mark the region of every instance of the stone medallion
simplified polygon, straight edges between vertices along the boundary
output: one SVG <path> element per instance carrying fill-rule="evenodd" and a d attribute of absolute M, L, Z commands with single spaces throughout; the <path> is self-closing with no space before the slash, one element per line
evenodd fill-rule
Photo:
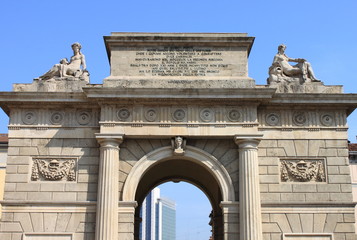
<path fill-rule="evenodd" d="M 229 120 L 233 122 L 237 122 L 241 120 L 242 115 L 240 111 L 237 109 L 230 109 L 228 112 L 227 116 Z"/>
<path fill-rule="evenodd" d="M 178 109 L 177 109 L 172 113 L 172 117 L 174 121 L 179 122 L 185 121 L 184 120 L 186 116 L 186 111 L 184 109 L 180 108 Z"/>
<path fill-rule="evenodd" d="M 267 114 L 265 119 L 267 124 L 270 126 L 275 126 L 280 125 L 280 115 L 276 113 L 269 113 L 271 114 Z"/>
<path fill-rule="evenodd" d="M 64 119 L 64 113 L 62 112 L 53 112 L 50 118 L 50 122 L 55 125 L 58 125 L 62 123 Z"/>
<path fill-rule="evenodd" d="M 206 109 L 202 109 L 200 112 L 200 119 L 204 122 L 209 122 L 213 120 L 214 118 L 214 112 L 210 109 L 209 108 L 205 108 Z"/>
<path fill-rule="evenodd" d="M 122 108 L 118 110 L 117 115 L 118 119 L 122 121 L 126 121 L 130 116 L 131 115 L 129 110 L 126 108 Z"/>
<path fill-rule="evenodd" d="M 80 110 L 82 111 L 78 111 L 76 115 L 77 122 L 81 125 L 88 125 L 90 123 L 91 119 L 92 115 L 91 117 L 91 112 L 84 110 Z"/>
<path fill-rule="evenodd" d="M 334 124 L 334 120 L 331 114 L 325 113 L 327 114 L 322 114 L 320 117 L 321 124 L 325 126 L 332 126 Z"/>
<path fill-rule="evenodd" d="M 31 125 L 35 123 L 37 119 L 37 115 L 36 112 L 32 111 L 26 111 L 22 116 L 22 120 L 24 124 L 29 125 Z"/>
<path fill-rule="evenodd" d="M 152 108 L 148 109 L 147 109 L 145 113 L 145 119 L 150 122 L 152 122 L 156 121 L 157 117 L 157 113 L 156 109 Z"/>
<path fill-rule="evenodd" d="M 306 124 L 307 122 L 307 116 L 305 112 L 295 112 L 293 116 L 293 123 L 298 126 L 302 126 Z"/>

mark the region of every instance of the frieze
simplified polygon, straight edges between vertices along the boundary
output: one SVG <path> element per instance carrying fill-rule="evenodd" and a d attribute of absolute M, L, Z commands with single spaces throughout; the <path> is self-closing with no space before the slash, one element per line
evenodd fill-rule
<path fill-rule="evenodd" d="M 89 126 L 91 127 L 99 125 L 99 110 L 91 108 L 87 108 L 77 109 L 74 108 L 70 109 L 31 109 L 19 109 L 10 113 L 11 115 L 9 127 L 28 128 L 47 128 L 45 129 L 56 127 L 85 127 Z"/>
<path fill-rule="evenodd" d="M 33 163 L 32 167 L 31 180 L 34 181 L 76 181 L 76 166 L 77 158 L 63 158 L 59 157 L 57 158 L 33 158 Z"/>
<path fill-rule="evenodd" d="M 280 165 L 281 182 L 326 182 L 326 169 L 324 160 L 320 159 L 316 160 L 308 159 L 284 159 L 286 160 L 281 160 Z"/>
<path fill-rule="evenodd" d="M 296 110 L 291 110 L 287 109 L 283 110 L 273 109 L 263 109 L 258 111 L 258 119 L 260 127 L 275 128 L 279 127 L 283 129 L 287 129 L 291 128 L 295 129 L 302 128 L 306 128 L 309 130 L 318 131 L 324 128 L 346 128 L 346 114 L 343 110 L 332 113 L 330 111 L 316 110 L 302 110 L 304 109 Z"/>
<path fill-rule="evenodd" d="M 104 127 L 106 123 L 114 123 L 117 125 L 121 125 L 127 123 L 135 123 L 165 124 L 211 124 L 256 124 L 257 122 L 256 106 L 249 106 L 251 105 L 232 107 L 234 106 L 204 106 L 206 107 L 198 106 L 156 106 L 134 105 L 122 106 L 108 105 L 102 105 L 101 116 L 101 122 Z"/>

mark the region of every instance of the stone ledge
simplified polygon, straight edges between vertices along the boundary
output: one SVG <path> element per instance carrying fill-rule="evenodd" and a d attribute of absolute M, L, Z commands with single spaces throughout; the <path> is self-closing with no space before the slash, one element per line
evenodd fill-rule
<path fill-rule="evenodd" d="M 183 77 L 177 78 L 172 77 L 168 79 L 147 79 L 127 78 L 123 79 L 123 78 L 110 77 L 105 79 L 104 78 L 103 87 L 118 88 L 161 88 L 177 89 L 192 88 L 194 89 L 197 88 L 255 88 L 255 83 L 254 79 L 248 78 L 241 78 L 229 79 L 227 76 L 227 79 L 216 79 L 218 78 L 210 79 L 200 79 L 184 78 Z"/>

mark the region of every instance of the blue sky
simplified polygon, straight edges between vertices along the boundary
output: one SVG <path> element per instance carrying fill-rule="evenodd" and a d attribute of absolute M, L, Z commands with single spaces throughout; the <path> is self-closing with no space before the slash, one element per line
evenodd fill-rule
<path fill-rule="evenodd" d="M 295 58 L 304 58 L 311 62 L 317 76 L 327 85 L 344 85 L 344 93 L 357 93 L 357 59 L 357 0 L 322 1 L 301 0 L 297 1 L 275 0 L 215 0 L 191 0 L 171 1 L 155 0 L 109 1 L 105 0 L 99 1 L 80 0 L 72 1 L 19 0 L 17 1 L 3 1 L 0 10 L 0 28 L 1 32 L 0 47 L 1 58 L 0 62 L 1 76 L 0 91 L 11 91 L 13 83 L 31 83 L 33 78 L 40 76 L 63 57 L 69 58 L 72 53 L 70 46 L 73 42 L 80 42 L 83 46 L 82 51 L 86 56 L 88 69 L 91 75 L 91 83 L 102 83 L 103 78 L 109 76 L 109 65 L 104 45 L 103 37 L 113 32 L 243 32 L 256 38 L 249 59 L 249 75 L 256 80 L 256 84 L 266 84 L 267 72 L 280 43 L 287 45 L 286 55 Z M 357 113 L 353 113 L 349 118 L 349 139 L 356 143 L 357 127 Z M 5 114 L 0 112 L 0 133 L 6 133 L 8 120 Z M 198 238 L 181 238 L 198 240 Z"/>

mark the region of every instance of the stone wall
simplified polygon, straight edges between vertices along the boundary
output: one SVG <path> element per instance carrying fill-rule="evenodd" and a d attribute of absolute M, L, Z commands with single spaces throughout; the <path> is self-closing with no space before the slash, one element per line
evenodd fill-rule
<path fill-rule="evenodd" d="M 278 202 L 313 202 L 317 203 L 328 202 L 352 202 L 352 197 L 351 180 L 348 159 L 347 141 L 343 140 L 263 140 L 259 146 L 260 175 L 261 189 L 261 197 L 263 203 Z M 327 179 L 322 182 L 282 182 L 281 177 L 281 160 L 300 160 L 313 161 L 315 160 L 322 161 L 326 167 Z"/>

